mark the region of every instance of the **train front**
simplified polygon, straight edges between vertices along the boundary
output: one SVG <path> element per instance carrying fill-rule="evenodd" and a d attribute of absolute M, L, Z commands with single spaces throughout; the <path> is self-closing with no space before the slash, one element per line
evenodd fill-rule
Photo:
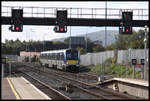
<path fill-rule="evenodd" d="M 66 60 L 65 58 L 66 66 L 66 71 L 78 72 L 79 71 L 80 63 L 80 54 L 78 50 L 74 49 L 70 49 L 66 50 Z"/>

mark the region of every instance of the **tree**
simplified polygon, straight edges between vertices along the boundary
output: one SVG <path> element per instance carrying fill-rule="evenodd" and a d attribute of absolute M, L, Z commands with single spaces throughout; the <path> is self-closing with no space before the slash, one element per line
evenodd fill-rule
<path fill-rule="evenodd" d="M 86 52 L 85 49 L 79 47 L 75 48 L 79 51 L 80 51 L 81 56 L 82 55 L 87 53 Z"/>
<path fill-rule="evenodd" d="M 101 45 L 97 45 L 97 46 L 93 48 L 93 52 L 98 52 L 105 51 L 104 47 Z"/>
<path fill-rule="evenodd" d="M 58 44 L 56 45 L 60 44 L 63 44 L 63 42 L 59 41 L 54 41 L 53 44 Z"/>
<path fill-rule="evenodd" d="M 143 40 L 137 40 L 132 43 L 131 44 L 131 48 L 134 49 L 143 49 L 144 48 L 144 44 Z"/>
<path fill-rule="evenodd" d="M 113 45 L 109 45 L 104 49 L 107 50 L 113 50 L 113 48 L 114 50 Z"/>
<path fill-rule="evenodd" d="M 65 39 L 64 42 L 65 44 L 69 44 L 69 40 L 70 42 L 69 38 L 70 39 L 69 37 Z"/>
<path fill-rule="evenodd" d="M 130 48 L 137 49 L 143 49 L 144 47 L 144 42 L 143 44 L 144 36 L 144 30 L 140 30 L 137 32 L 135 31 L 134 30 L 132 35 L 118 35 L 118 37 L 115 43 L 111 45 L 114 47 L 114 49 L 121 50 L 126 50 Z"/>

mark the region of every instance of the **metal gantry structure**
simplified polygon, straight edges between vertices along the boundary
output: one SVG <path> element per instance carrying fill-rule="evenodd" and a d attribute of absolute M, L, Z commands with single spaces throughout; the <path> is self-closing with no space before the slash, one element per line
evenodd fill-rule
<path fill-rule="evenodd" d="M 149 26 L 149 16 L 148 14 L 149 10 L 147 9 L 121 9 L 107 8 L 107 19 L 105 19 L 105 8 L 64 8 L 46 7 L 30 7 L 6 6 L 2 6 L 2 10 L 1 14 L 2 17 L 1 22 L 2 20 L 2 25 L 10 25 L 12 17 L 11 12 L 12 9 L 23 9 L 23 25 L 38 25 L 49 26 L 53 26 L 57 25 L 56 22 L 56 14 L 57 10 L 67 10 L 68 14 L 67 15 L 67 26 L 92 26 L 101 27 L 103 26 L 116 27 L 120 26 L 121 21 L 122 17 L 122 12 L 125 11 L 132 11 L 133 13 L 133 17 L 132 26 L 135 27 L 144 27 L 145 25 Z"/>

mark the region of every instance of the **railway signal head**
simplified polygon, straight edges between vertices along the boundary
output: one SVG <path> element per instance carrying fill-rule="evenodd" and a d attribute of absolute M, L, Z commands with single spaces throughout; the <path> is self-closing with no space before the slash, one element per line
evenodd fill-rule
<path fill-rule="evenodd" d="M 22 32 L 23 30 L 23 9 L 12 9 L 12 16 L 11 23 L 12 21 L 11 25 L 12 24 L 10 28 L 9 29 L 13 32 Z"/>
<path fill-rule="evenodd" d="M 23 28 L 23 25 L 11 25 L 11 27 L 9 27 L 9 31 L 10 30 L 13 32 L 22 32 Z"/>
<path fill-rule="evenodd" d="M 137 64 L 137 60 L 136 59 L 132 59 L 132 65 L 136 65 Z"/>
<path fill-rule="evenodd" d="M 60 33 L 66 33 L 67 31 L 67 10 L 57 10 L 57 14 L 56 23 L 57 26 L 55 26 L 54 31 Z"/>
<path fill-rule="evenodd" d="M 125 26 L 124 25 L 123 34 L 132 34 L 132 27 L 130 26 Z"/>
<path fill-rule="evenodd" d="M 122 12 L 122 26 L 121 24 L 122 28 L 118 30 L 120 31 L 118 32 L 121 32 L 121 34 L 132 34 L 132 22 L 133 12 Z"/>
<path fill-rule="evenodd" d="M 141 59 L 141 65 L 144 65 L 145 60 L 144 62 L 144 60 L 146 59 Z"/>
<path fill-rule="evenodd" d="M 66 26 L 67 24 L 67 10 L 57 10 L 57 17 L 56 21 L 58 25 L 61 25 Z"/>
<path fill-rule="evenodd" d="M 54 31 L 57 33 L 66 33 L 67 31 L 67 26 L 62 26 L 58 25 L 54 27 Z"/>

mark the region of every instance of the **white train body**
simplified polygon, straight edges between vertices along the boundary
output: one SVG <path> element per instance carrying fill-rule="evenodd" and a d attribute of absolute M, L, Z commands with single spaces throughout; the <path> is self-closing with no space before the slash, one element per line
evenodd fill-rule
<path fill-rule="evenodd" d="M 41 65 L 53 68 L 60 69 L 66 71 L 70 70 L 73 71 L 78 71 L 80 64 L 80 52 L 75 49 L 63 49 L 63 50 L 47 51 L 41 52 L 40 55 L 40 61 Z"/>

